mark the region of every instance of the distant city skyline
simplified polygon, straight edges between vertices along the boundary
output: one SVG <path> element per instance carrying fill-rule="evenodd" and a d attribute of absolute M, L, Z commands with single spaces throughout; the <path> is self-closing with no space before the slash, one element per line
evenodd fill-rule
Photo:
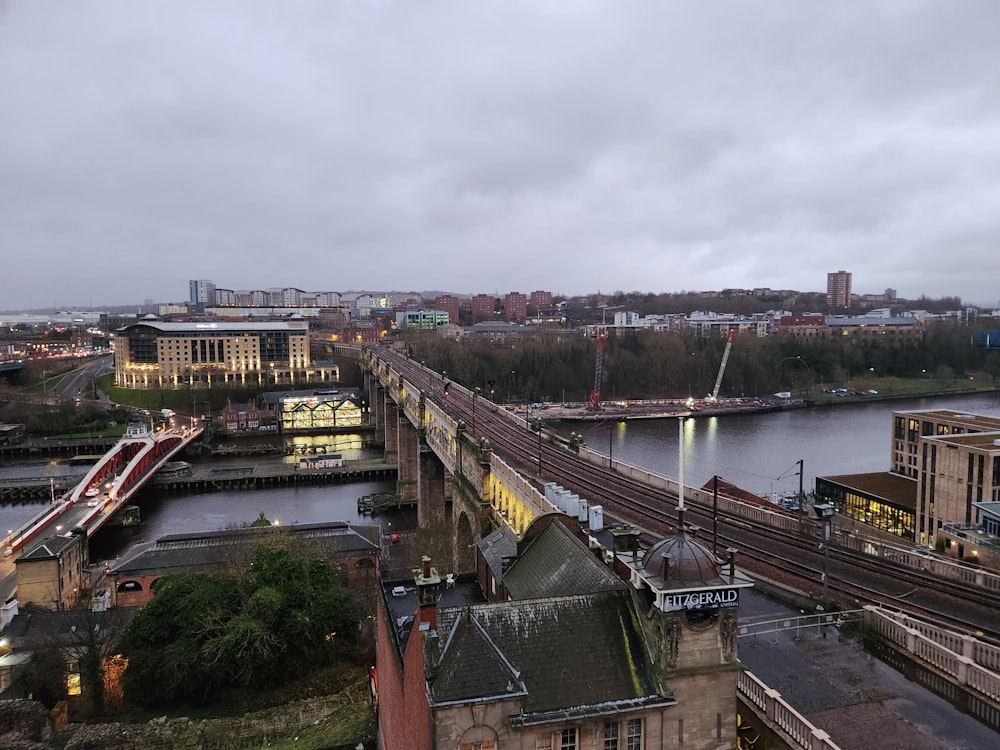
<path fill-rule="evenodd" d="M 903 299 L 954 297 L 981 307 L 1000 306 L 995 260 L 1000 227 L 1000 139 L 993 137 L 1000 114 L 994 71 L 1000 69 L 1000 5 L 986 0 L 949 4 L 921 0 L 811 6 L 788 0 L 722 4 L 595 2 L 558 4 L 454 3 L 415 7 L 400 0 L 372 4 L 288 3 L 278 13 L 267 0 L 194 4 L 84 0 L 68 3 L 0 2 L 0 164 L 0 309 L 61 308 L 182 301 L 189 278 L 222 278 L 230 288 L 255 288 L 262 283 L 323 289 L 441 290 L 463 295 L 544 289 L 566 296 L 615 291 L 655 293 L 762 287 L 823 292 L 825 273 L 848 268 L 858 294 L 894 288 Z"/>

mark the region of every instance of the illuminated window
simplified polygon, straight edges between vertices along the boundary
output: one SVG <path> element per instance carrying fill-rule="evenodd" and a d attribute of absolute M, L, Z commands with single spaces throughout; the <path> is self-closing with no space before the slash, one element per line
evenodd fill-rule
<path fill-rule="evenodd" d="M 72 661 L 67 664 L 66 681 L 67 695 L 81 695 L 81 683 L 79 665 L 78 661 Z"/>

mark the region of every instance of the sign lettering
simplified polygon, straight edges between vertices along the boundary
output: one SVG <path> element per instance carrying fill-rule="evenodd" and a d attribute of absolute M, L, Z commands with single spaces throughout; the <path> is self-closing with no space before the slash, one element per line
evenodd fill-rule
<path fill-rule="evenodd" d="M 725 608 L 739 607 L 739 590 L 735 588 L 725 589 L 693 591 L 672 593 L 664 596 L 664 611 L 700 609 Z"/>

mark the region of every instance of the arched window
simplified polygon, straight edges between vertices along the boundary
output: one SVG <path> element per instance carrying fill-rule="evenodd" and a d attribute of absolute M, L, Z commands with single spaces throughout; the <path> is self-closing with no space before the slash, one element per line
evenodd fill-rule
<path fill-rule="evenodd" d="M 370 558 L 363 558 L 355 561 L 355 567 L 359 569 L 369 569 L 374 568 L 375 564 Z"/>
<path fill-rule="evenodd" d="M 138 581 L 132 580 L 126 580 L 119 583 L 117 587 L 117 592 L 133 592 L 142 591 L 143 589 L 142 585 Z"/>
<path fill-rule="evenodd" d="M 460 750 L 496 750 L 497 744 L 497 734 L 488 724 L 483 726 L 473 727 L 465 731 L 459 741 L 459 746 Z"/>

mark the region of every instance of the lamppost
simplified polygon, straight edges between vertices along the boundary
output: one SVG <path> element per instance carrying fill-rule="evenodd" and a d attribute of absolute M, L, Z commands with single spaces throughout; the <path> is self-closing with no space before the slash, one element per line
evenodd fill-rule
<path fill-rule="evenodd" d="M 679 513 L 685 511 L 684 500 L 684 452 L 683 448 L 684 440 L 684 423 L 687 415 L 679 415 L 678 420 L 679 431 L 678 448 L 678 509 Z M 679 515 L 679 520 L 683 517 Z"/>
<path fill-rule="evenodd" d="M 823 591 L 824 600 L 828 599 L 828 567 L 829 551 L 831 532 L 831 523 L 835 510 L 833 506 L 829 504 L 815 504 L 813 508 L 817 518 L 820 521 L 822 538 L 821 546 L 823 553 L 823 571 L 822 575 Z"/>
<path fill-rule="evenodd" d="M 613 469 L 613 439 L 614 435 L 613 428 L 615 423 L 613 421 L 609 421 L 608 425 L 609 441 L 609 469 Z"/>
<path fill-rule="evenodd" d="M 531 422 L 531 428 L 537 433 L 538 445 L 538 472 L 540 476 L 542 472 L 542 439 L 543 423 L 541 418 L 535 417 Z"/>
<path fill-rule="evenodd" d="M 811 366 L 803 359 L 799 355 L 783 358 L 778 364 L 777 369 L 780 371 L 781 366 L 787 361 L 798 361 L 806 367 L 809 377 L 809 392 L 811 393 L 814 388 L 814 375 Z"/>
<path fill-rule="evenodd" d="M 472 396 L 472 430 L 473 438 L 477 437 L 476 436 L 476 403 L 477 397 L 481 392 L 481 388 L 477 386 L 473 389 Z"/>
<path fill-rule="evenodd" d="M 609 468 L 613 469 L 613 448 L 615 433 L 625 423 L 625 419 L 613 419 L 608 421 L 609 437 Z"/>

